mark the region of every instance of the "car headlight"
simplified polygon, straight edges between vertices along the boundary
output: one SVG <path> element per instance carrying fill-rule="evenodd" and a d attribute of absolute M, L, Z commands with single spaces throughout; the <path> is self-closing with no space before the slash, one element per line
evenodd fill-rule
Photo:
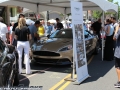
<path fill-rule="evenodd" d="M 36 48 L 36 45 L 32 45 L 31 49 L 33 52 Z"/>
<path fill-rule="evenodd" d="M 44 45 L 37 46 L 35 45 L 34 44 L 31 48 L 32 51 L 41 50 L 41 47 Z"/>
<path fill-rule="evenodd" d="M 69 46 L 66 46 L 60 49 L 59 51 L 64 51 L 71 50 L 73 48 L 72 45 L 67 45 Z"/>

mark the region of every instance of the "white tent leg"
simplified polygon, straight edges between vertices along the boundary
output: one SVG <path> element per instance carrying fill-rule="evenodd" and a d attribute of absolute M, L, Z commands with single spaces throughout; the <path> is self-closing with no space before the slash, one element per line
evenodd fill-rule
<path fill-rule="evenodd" d="M 66 19 L 67 15 L 66 14 L 66 10 L 67 8 L 65 6 L 64 15 L 65 13 L 64 19 L 65 23 L 65 27 L 63 28 L 67 28 L 67 23 Z"/>
<path fill-rule="evenodd" d="M 102 30 L 102 60 L 103 62 L 104 54 L 104 38 L 103 36 L 104 32 L 102 28 Z M 103 25 L 102 26 L 104 27 L 104 10 L 103 12 L 102 23 Z"/>
<path fill-rule="evenodd" d="M 38 19 L 39 9 L 39 3 L 37 3 L 37 7 L 36 18 L 38 21 L 39 17 Z"/>

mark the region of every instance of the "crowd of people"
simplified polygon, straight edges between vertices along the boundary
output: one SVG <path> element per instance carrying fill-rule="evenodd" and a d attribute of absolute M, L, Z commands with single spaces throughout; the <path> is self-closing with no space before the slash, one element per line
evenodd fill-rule
<path fill-rule="evenodd" d="M 25 17 L 23 14 L 20 14 L 18 18 L 18 21 L 16 23 L 12 22 L 10 26 L 7 26 L 4 22 L 3 18 L 1 16 L 0 19 L 0 38 L 5 42 L 11 45 L 13 45 L 17 48 L 19 59 L 18 58 L 19 66 L 19 71 L 20 75 L 22 72 L 22 68 L 26 69 L 26 74 L 30 74 L 32 73 L 30 68 L 29 53 L 31 47 L 33 43 L 40 39 L 40 37 L 44 36 L 48 36 L 49 35 L 56 30 L 60 30 L 60 29 L 64 28 L 62 23 L 60 22 L 59 18 L 56 18 L 56 23 L 55 25 L 51 25 L 48 21 L 46 26 L 44 20 L 41 21 L 37 20 L 36 20 L 34 24 L 28 25 L 27 25 Z M 25 65 L 24 62 L 24 58 L 25 60 Z"/>
<path fill-rule="evenodd" d="M 101 39 L 101 31 L 104 31 L 105 33 L 106 38 L 105 39 L 104 55 L 104 61 L 110 61 L 115 60 L 115 66 L 118 78 L 118 82 L 115 84 L 113 85 L 116 87 L 120 87 L 120 23 L 118 23 L 115 17 L 112 17 L 110 18 L 105 21 L 105 24 L 102 28 L 102 24 L 101 19 L 97 19 L 99 20 L 97 21 L 92 24 L 91 25 L 90 29 L 93 30 L 94 34 L 97 34 L 98 35 L 100 48 L 102 48 Z"/>
<path fill-rule="evenodd" d="M 26 69 L 26 74 L 30 74 L 32 73 L 30 67 L 29 54 L 30 48 L 34 42 L 35 42 L 41 38 L 39 37 L 45 36 L 43 35 L 47 36 L 51 34 L 53 30 L 60 30 L 64 28 L 63 24 L 60 22 L 59 18 L 56 18 L 56 23 L 55 25 L 51 25 L 48 21 L 46 26 L 44 20 L 40 21 L 39 20 L 35 21 L 35 23 L 31 25 L 27 25 L 26 23 L 25 16 L 22 14 L 20 14 L 18 18 L 18 22 L 14 23 L 11 23 L 11 26 L 8 28 L 6 24 L 4 24 L 3 19 L 4 18 L 0 17 L 0 37 L 3 41 L 15 46 L 16 46 L 18 52 L 19 58 L 18 60 L 19 64 L 19 71 L 20 75 L 22 72 L 22 68 Z M 101 31 L 103 30 L 105 33 L 106 37 L 104 51 L 104 60 L 106 61 L 110 61 L 115 60 L 115 66 L 117 73 L 118 77 L 118 81 L 115 85 L 115 87 L 120 87 L 120 46 L 120 23 L 117 22 L 116 18 L 112 17 L 111 18 L 106 20 L 105 23 L 104 27 L 102 27 L 102 24 L 101 19 L 97 19 L 99 20 L 93 23 L 89 23 L 89 30 L 92 30 L 94 34 L 96 34 L 97 35 L 99 39 L 98 39 L 100 47 L 101 48 L 102 48 L 101 37 Z M 25 65 L 24 62 L 24 56 L 25 58 Z M 83 24 L 85 30 L 85 24 Z"/>

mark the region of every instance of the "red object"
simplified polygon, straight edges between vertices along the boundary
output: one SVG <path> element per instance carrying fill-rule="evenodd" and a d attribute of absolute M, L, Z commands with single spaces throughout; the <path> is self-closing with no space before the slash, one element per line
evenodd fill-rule
<path fill-rule="evenodd" d="M 8 28 L 8 31 L 10 31 L 10 26 L 6 27 Z"/>
<path fill-rule="evenodd" d="M 10 43 L 12 43 L 12 35 L 10 33 L 9 37 L 10 39 Z"/>

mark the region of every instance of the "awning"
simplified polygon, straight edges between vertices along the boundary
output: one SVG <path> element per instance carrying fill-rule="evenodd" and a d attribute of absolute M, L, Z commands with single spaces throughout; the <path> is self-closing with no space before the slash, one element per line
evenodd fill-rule
<path fill-rule="evenodd" d="M 72 12 L 71 11 L 70 7 L 70 0 L 2 0 L 2 3 L 0 0 L 0 5 L 13 5 L 27 8 L 33 11 L 34 12 L 39 12 L 52 10 L 53 11 L 57 11 L 63 13 L 65 13 L 65 9 L 67 14 L 68 13 Z M 109 2 L 105 0 L 76 0 L 74 1 L 78 1 L 82 3 L 83 5 L 83 9 L 84 11 L 89 10 L 96 10 L 111 11 L 118 12 L 118 6 L 115 4 Z"/>

